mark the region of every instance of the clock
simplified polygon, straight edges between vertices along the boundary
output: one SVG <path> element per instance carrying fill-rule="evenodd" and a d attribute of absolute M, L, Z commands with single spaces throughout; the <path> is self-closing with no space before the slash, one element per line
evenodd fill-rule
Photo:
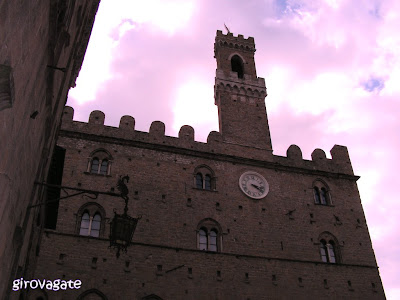
<path fill-rule="evenodd" d="M 239 186 L 243 193 L 244 193 L 251 198 L 256 199 L 261 199 L 265 197 L 268 193 L 269 191 L 269 185 L 265 178 L 261 175 L 259 173 L 252 171 L 247 171 L 240 176 L 239 182 Z"/>

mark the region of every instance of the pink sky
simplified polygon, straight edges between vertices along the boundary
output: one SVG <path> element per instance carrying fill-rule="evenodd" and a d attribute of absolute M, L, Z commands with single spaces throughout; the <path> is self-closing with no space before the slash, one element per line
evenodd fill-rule
<path fill-rule="evenodd" d="M 167 135 L 176 136 L 181 126 L 186 124 L 194 127 L 196 140 L 205 142 L 209 131 L 218 130 L 218 116 L 213 97 L 213 91 L 216 63 L 213 57 L 213 46 L 217 28 L 223 31 L 225 22 L 234 35 L 254 36 L 257 50 L 255 56 L 258 76 L 265 78 L 268 91 L 266 102 L 274 154 L 286 156 L 287 147 L 296 143 L 302 150 L 304 159 L 309 159 L 314 148 L 324 149 L 328 157 L 334 144 L 346 145 L 349 150 L 355 174 L 361 176 L 358 185 L 387 299 L 400 299 L 400 200 L 394 188 L 399 182 L 396 171 L 400 169 L 398 154 L 400 150 L 400 55 L 400 2 L 396 0 L 318 0 L 314 1 L 298 0 L 177 0 L 173 1 L 161 0 L 134 1 L 130 0 L 103 0 L 100 6 L 83 66 L 75 88 L 70 91 L 67 104 L 75 108 L 74 119 L 87 122 L 91 110 L 102 110 L 106 115 L 105 125 L 117 126 L 123 114 L 135 117 L 137 130 L 148 131 L 152 121 L 159 120 L 165 122 Z"/>

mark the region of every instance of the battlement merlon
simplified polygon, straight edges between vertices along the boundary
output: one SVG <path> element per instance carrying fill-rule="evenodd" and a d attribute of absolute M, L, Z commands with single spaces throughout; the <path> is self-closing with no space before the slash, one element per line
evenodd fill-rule
<path fill-rule="evenodd" d="M 296 145 L 291 145 L 287 150 L 286 157 L 275 156 L 275 161 L 279 161 L 284 164 L 289 163 L 297 167 L 303 167 L 307 165 L 316 169 L 323 170 L 331 172 L 341 173 L 355 176 L 353 170 L 351 163 L 348 151 L 346 146 L 334 145 L 330 151 L 332 159 L 327 159 L 325 152 L 321 149 L 315 149 L 311 155 L 312 161 L 304 160 L 303 158 L 301 149 Z"/>
<path fill-rule="evenodd" d="M 64 110 L 60 136 L 67 136 L 77 138 L 87 138 L 109 143 L 114 143 L 147 147 L 160 147 L 167 152 L 169 147 L 172 151 L 186 153 L 192 152 L 203 153 L 207 158 L 211 154 L 217 158 L 222 155 L 225 160 L 227 156 L 238 162 L 254 164 L 264 167 L 286 170 L 287 169 L 313 173 L 323 172 L 331 176 L 342 176 L 351 180 L 356 180 L 360 177 L 354 175 L 348 151 L 345 146 L 335 145 L 330 151 L 332 159 L 328 159 L 324 151 L 316 148 L 311 155 L 312 160 L 303 160 L 302 151 L 297 145 L 291 145 L 287 150 L 286 156 L 272 155 L 270 151 L 224 142 L 221 133 L 214 131 L 209 133 L 206 143 L 195 141 L 195 131 L 191 126 L 185 125 L 181 127 L 178 137 L 165 136 L 165 126 L 163 122 L 155 121 L 151 124 L 149 132 L 135 131 L 135 119 L 130 116 L 121 116 L 119 127 L 105 126 L 104 122 L 105 114 L 100 111 L 93 111 L 90 115 L 88 123 L 73 120 L 74 111 L 72 107 L 65 106 Z"/>
<path fill-rule="evenodd" d="M 224 46 L 234 48 L 240 49 L 245 51 L 256 52 L 254 38 L 249 36 L 246 40 L 243 35 L 239 34 L 238 36 L 234 36 L 232 33 L 228 33 L 224 35 L 221 30 L 218 30 L 216 35 L 214 47 L 215 50 L 218 43 L 220 46 Z"/>

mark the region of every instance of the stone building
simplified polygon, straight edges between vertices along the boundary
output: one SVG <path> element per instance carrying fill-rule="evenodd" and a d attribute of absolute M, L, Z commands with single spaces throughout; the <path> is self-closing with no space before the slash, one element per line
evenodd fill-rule
<path fill-rule="evenodd" d="M 57 132 L 60 126 L 62 112 L 69 88 L 74 85 L 82 63 L 100 0 L 42 0 L 38 1 L 26 0 L 2 0 L 0 4 L 0 179 L 0 299 L 19 298 L 19 293 L 11 293 L 11 282 L 18 277 L 32 277 L 26 266 L 34 266 L 39 251 L 38 247 L 44 220 L 44 206 L 39 204 L 47 199 L 44 187 L 35 183 L 46 181 Z"/>
<path fill-rule="evenodd" d="M 384 293 L 356 183 L 359 177 L 354 175 L 346 147 L 335 145 L 331 151 L 332 160 L 320 148 L 313 151 L 311 160 L 303 160 L 301 150 L 295 145 L 290 146 L 285 157 L 273 155 L 265 104 L 266 90 L 264 79 L 257 77 L 254 59 L 255 39 L 218 32 L 215 41 L 215 57 L 217 61 L 215 84 L 215 103 L 218 107 L 220 132 L 210 132 L 206 143 L 195 142 L 193 127 L 182 126 L 178 138 L 166 136 L 164 123 L 157 121 L 153 122 L 148 133 L 135 130 L 135 119 L 129 116 L 122 117 L 118 128 L 103 125 L 105 116 L 101 111 L 92 111 L 88 123 L 73 121 L 73 108 L 65 108 L 56 150 L 59 167 L 54 182 L 78 191 L 62 188 L 59 195 L 69 198 L 58 201 L 56 227 L 44 231 L 34 278 L 42 279 L 81 280 L 81 288 L 58 291 L 34 289 L 29 294 L 32 299 L 290 299 L 385 299 Z M 130 179 L 127 185 L 129 190 L 128 215 L 141 216 L 128 250 L 117 258 L 115 251 L 109 249 L 110 223 L 116 211 L 120 215 L 124 208 L 124 199 L 110 196 L 117 192 L 116 181 L 127 174 Z M 94 194 L 89 191 L 100 191 L 104 194 Z"/>

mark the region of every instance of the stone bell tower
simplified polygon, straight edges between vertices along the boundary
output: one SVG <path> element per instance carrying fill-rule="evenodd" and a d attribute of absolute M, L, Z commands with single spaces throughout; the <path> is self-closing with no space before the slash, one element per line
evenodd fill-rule
<path fill-rule="evenodd" d="M 266 90 L 264 78 L 257 78 L 254 58 L 255 46 L 253 36 L 245 40 L 242 34 L 235 38 L 231 32 L 225 35 L 221 31 L 217 31 L 214 47 L 215 57 L 217 61 L 217 67 L 215 81 L 215 103 L 218 107 L 219 121 L 219 130 L 223 137 L 224 142 L 263 149 L 272 151 L 272 147 L 268 122 L 265 104 Z"/>

